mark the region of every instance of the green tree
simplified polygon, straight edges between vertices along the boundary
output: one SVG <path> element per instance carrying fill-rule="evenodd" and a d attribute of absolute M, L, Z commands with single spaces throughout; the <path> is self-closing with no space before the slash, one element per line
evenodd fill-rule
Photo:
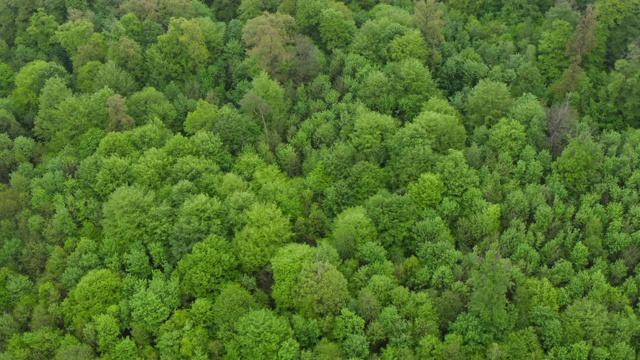
<path fill-rule="evenodd" d="M 349 299 L 349 293 L 347 287 L 347 281 L 342 273 L 333 265 L 325 261 L 320 260 L 306 266 L 300 273 L 297 287 L 295 288 L 293 300 L 295 308 L 302 316 L 323 317 L 337 315 L 342 308 L 346 305 Z"/>
<path fill-rule="evenodd" d="M 361 109 L 356 116 L 351 135 L 351 141 L 353 145 L 363 158 L 377 164 L 383 163 L 387 156 L 386 143 L 387 139 L 391 138 L 395 132 L 398 125 L 396 120 L 389 116 Z"/>
<path fill-rule="evenodd" d="M 75 288 L 70 291 L 68 296 L 62 304 L 62 308 L 64 316 L 65 322 L 74 332 L 80 334 L 85 325 L 91 321 L 92 317 L 104 313 L 111 305 L 116 305 L 122 297 L 121 292 L 122 282 L 118 275 L 108 270 L 93 270 L 86 274 L 80 281 Z"/>
<path fill-rule="evenodd" d="M 175 18 L 170 21 L 167 33 L 158 37 L 158 42 L 147 50 L 147 65 L 152 81 L 161 86 L 166 85 L 169 81 L 185 79 L 188 74 L 193 74 L 211 63 L 213 57 L 222 53 L 224 26 L 220 24 L 215 24 L 208 18 L 187 19 L 183 18 Z"/>
<path fill-rule="evenodd" d="M 301 271 L 306 265 L 310 264 L 317 255 L 317 250 L 305 244 L 289 244 L 280 248 L 276 254 L 271 260 L 274 283 L 272 287 L 272 296 L 276 304 L 279 309 L 290 309 L 293 305 L 293 294 L 298 283 L 298 278 Z"/>
<path fill-rule="evenodd" d="M 504 83 L 482 80 L 470 91 L 465 108 L 468 119 L 468 127 L 471 128 L 482 125 L 489 127 L 493 125 L 499 120 L 506 115 L 513 103 L 511 96 L 507 87 Z"/>
<path fill-rule="evenodd" d="M 318 22 L 318 28 L 320 33 L 320 37 L 328 50 L 343 48 L 349 45 L 357 29 L 355 22 L 352 18 L 349 9 L 342 9 L 336 5 L 322 10 Z"/>
<path fill-rule="evenodd" d="M 273 256 L 278 248 L 289 241 L 292 235 L 290 222 L 282 213 L 278 207 L 272 204 L 266 204 L 256 203 L 250 209 L 246 211 L 247 224 L 243 229 L 236 233 L 233 241 L 237 251 L 239 261 L 243 270 L 250 273 L 260 270 Z"/>
<path fill-rule="evenodd" d="M 52 39 L 58 27 L 55 16 L 47 14 L 44 8 L 39 8 L 37 12 L 31 16 L 29 25 L 24 33 L 16 38 L 16 44 L 33 48 L 40 52 L 45 59 L 51 54 L 51 47 Z"/>
<path fill-rule="evenodd" d="M 256 359 L 274 359 L 279 358 L 278 354 L 284 344 L 292 337 L 293 333 L 287 321 L 281 317 L 275 315 L 269 310 L 255 310 L 249 312 L 241 318 L 236 323 L 233 335 L 229 342 L 225 343 L 225 348 L 230 359 L 243 359 L 247 358 Z"/>
<path fill-rule="evenodd" d="M 538 48 L 539 52 L 538 59 L 543 77 L 547 83 L 553 82 L 559 78 L 563 70 L 569 67 L 571 60 L 565 55 L 567 47 L 571 39 L 573 27 L 569 22 L 562 20 L 555 20 L 547 31 L 542 32 Z"/>
<path fill-rule="evenodd" d="M 415 182 L 410 183 L 407 189 L 408 196 L 412 199 L 412 201 L 422 208 L 426 208 L 436 206 L 442 199 L 445 188 L 443 183 L 440 179 L 440 175 L 429 173 L 425 173 L 420 176 L 420 178 Z"/>
<path fill-rule="evenodd" d="M 74 56 L 77 52 L 79 47 L 89 41 L 94 30 L 94 25 L 90 22 L 84 19 L 79 19 L 79 20 L 67 22 L 59 26 L 53 38 L 56 41 L 61 44 L 64 49 L 68 52 L 70 56 Z"/>
<path fill-rule="evenodd" d="M 409 31 L 404 35 L 395 37 L 389 44 L 389 58 L 394 61 L 402 61 L 411 58 L 417 59 L 424 63 L 430 58 L 430 53 L 426 43 L 419 30 L 414 30 L 413 31 Z"/>
<path fill-rule="evenodd" d="M 241 107 L 248 116 L 263 127 L 264 135 L 268 138 L 273 134 L 279 134 L 284 132 L 284 121 L 286 114 L 287 106 L 284 95 L 284 89 L 275 81 L 270 79 L 267 73 L 263 72 L 253 79 L 251 90 L 246 93 L 240 102 Z"/>
<path fill-rule="evenodd" d="M 149 333 L 154 334 L 158 332 L 160 326 L 180 304 L 178 279 L 175 277 L 170 280 L 165 279 L 165 275 L 157 271 L 149 282 L 145 280 L 139 282 L 136 291 L 131 297 L 129 301 L 129 305 L 131 309 L 131 316 L 134 324 L 140 327 Z"/>
<path fill-rule="evenodd" d="M 147 215 L 154 203 L 154 193 L 145 191 L 138 187 L 121 187 L 112 193 L 104 204 L 102 209 L 104 216 L 102 223 L 105 237 L 116 239 L 124 246 L 147 238 L 146 234 L 148 230 L 145 225 L 148 220 Z"/>
<path fill-rule="evenodd" d="M 342 258 L 347 259 L 354 256 L 356 249 L 361 245 L 368 242 L 375 242 L 377 238 L 376 228 L 363 207 L 355 207 L 347 209 L 336 216 L 333 227 L 332 236 L 333 244 Z"/>
<path fill-rule="evenodd" d="M 247 290 L 236 284 L 231 283 L 223 286 L 211 309 L 213 319 L 218 330 L 218 334 L 222 337 L 234 330 L 236 322 L 245 315 L 254 310 L 258 310 L 260 307 L 253 296 Z"/>
<path fill-rule="evenodd" d="M 107 354 L 111 352 L 118 342 L 118 338 L 120 334 L 120 327 L 116 318 L 109 314 L 101 314 L 94 317 L 93 322 L 94 320 L 97 337 L 97 347 L 99 352 L 103 354 Z"/>
<path fill-rule="evenodd" d="M 109 61 L 100 68 L 95 75 L 94 82 L 94 86 L 95 90 L 99 90 L 106 86 L 115 92 L 122 95 L 127 96 L 133 93 L 138 87 L 132 75 L 125 70 L 119 67 L 116 63 Z"/>
<path fill-rule="evenodd" d="M 40 93 L 45 84 L 48 79 L 56 76 L 66 80 L 68 74 L 61 65 L 53 63 L 48 63 L 40 60 L 36 60 L 27 64 L 20 69 L 15 78 L 15 87 L 11 94 L 11 98 L 17 102 L 20 110 L 24 113 L 32 113 L 34 116 L 37 109 Z"/>
<path fill-rule="evenodd" d="M 514 119 L 524 126 L 525 126 L 528 142 L 538 149 L 546 148 L 548 141 L 546 137 L 546 132 L 548 128 L 547 119 L 547 115 L 540 101 L 533 94 L 524 94 L 516 100 L 509 112 L 509 118 Z"/>
<path fill-rule="evenodd" d="M 138 126 L 149 123 L 157 118 L 165 124 L 171 129 L 179 129 L 180 125 L 176 122 L 177 114 L 175 108 L 166 98 L 164 94 L 151 87 L 147 87 L 142 90 L 131 95 L 126 101 L 126 111 L 133 119 Z"/>
<path fill-rule="evenodd" d="M 210 235 L 216 234 L 221 235 L 224 233 L 222 224 L 224 219 L 224 209 L 222 203 L 216 198 L 211 198 L 204 194 L 199 194 L 185 200 L 180 206 L 176 213 L 176 217 L 169 240 L 173 259 L 178 260 L 188 253 L 195 244 L 206 239 Z"/>
<path fill-rule="evenodd" d="M 507 292 L 512 283 L 511 276 L 511 265 L 508 259 L 503 259 L 496 250 L 491 249 L 487 252 L 478 269 L 474 271 L 469 280 L 474 289 L 469 301 L 469 309 L 470 313 L 478 317 L 483 330 L 488 332 L 489 335 L 494 338 L 500 338 L 505 332 L 510 330 L 510 316 L 507 310 L 508 301 L 506 295 Z"/>
<path fill-rule="evenodd" d="M 425 129 L 427 133 L 433 149 L 438 152 L 444 154 L 450 149 L 461 150 L 464 148 L 466 140 L 466 131 L 464 127 L 461 123 L 458 117 L 431 111 L 423 111 L 414 119 L 414 123 Z"/>
<path fill-rule="evenodd" d="M 225 283 L 231 281 L 236 277 L 237 261 L 233 253 L 229 244 L 222 238 L 215 236 L 210 236 L 205 240 L 194 245 L 191 253 L 186 255 L 178 262 L 177 271 L 180 276 L 181 287 L 183 292 L 197 298 L 206 297 L 211 297 L 218 293 Z"/>
<path fill-rule="evenodd" d="M 489 130 L 489 138 L 486 145 L 498 154 L 507 154 L 514 159 L 518 158 L 526 143 L 526 138 L 525 127 L 519 122 L 515 120 L 510 120 L 503 118 Z"/>
<path fill-rule="evenodd" d="M 575 138 L 570 140 L 569 144 L 558 159 L 554 162 L 553 167 L 554 171 L 561 180 L 568 190 L 575 194 L 585 193 L 591 185 L 597 183 L 601 176 L 599 171 L 603 160 L 603 156 L 602 151 L 598 145 L 590 136 L 586 138 Z"/>

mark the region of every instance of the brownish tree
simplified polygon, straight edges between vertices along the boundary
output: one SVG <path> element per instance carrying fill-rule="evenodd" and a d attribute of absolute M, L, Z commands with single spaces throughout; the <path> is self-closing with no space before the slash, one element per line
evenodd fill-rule
<path fill-rule="evenodd" d="M 414 14 L 415 22 L 418 28 L 421 32 L 425 40 L 430 54 L 430 59 L 431 65 L 435 65 L 441 62 L 442 58 L 438 51 L 439 45 L 444 41 L 444 37 L 442 33 L 444 22 L 441 18 L 442 13 L 437 8 L 439 3 L 435 0 L 415 0 Z"/>
<path fill-rule="evenodd" d="M 113 131 L 122 131 L 133 128 L 135 124 L 133 120 L 126 112 L 125 100 L 120 94 L 115 94 L 107 99 L 107 109 L 109 116 L 109 123 L 106 130 Z"/>
<path fill-rule="evenodd" d="M 566 55 L 573 59 L 572 63 L 563 73 L 556 83 L 552 85 L 551 90 L 552 96 L 557 99 L 562 98 L 566 93 L 577 91 L 580 87 L 584 79 L 584 72 L 581 67 L 582 60 L 585 54 L 594 49 L 597 45 L 597 41 L 595 31 L 598 25 L 597 20 L 597 10 L 590 4 L 581 17 L 572 37 L 571 41 L 567 44 Z"/>
<path fill-rule="evenodd" d="M 248 47 L 247 54 L 255 58 L 259 66 L 270 74 L 273 78 L 280 79 L 287 71 L 294 54 L 293 46 L 294 42 L 293 34 L 295 29 L 295 20 L 290 16 L 277 13 L 273 14 L 267 13 L 263 15 L 249 20 L 244 27 L 242 37 Z"/>
<path fill-rule="evenodd" d="M 562 104 L 555 105 L 550 108 L 548 112 L 548 116 L 549 142 L 551 154 L 554 156 L 559 156 L 567 142 L 569 133 L 573 125 L 575 124 L 577 116 L 574 110 L 570 106 L 569 99 L 568 96 Z"/>

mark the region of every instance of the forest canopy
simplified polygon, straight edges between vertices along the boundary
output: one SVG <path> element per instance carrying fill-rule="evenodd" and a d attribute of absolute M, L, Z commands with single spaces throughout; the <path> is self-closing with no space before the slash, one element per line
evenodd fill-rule
<path fill-rule="evenodd" d="M 0 0 L 0 341 L 0 360 L 63 359 L 173 360 L 186 359 L 381 359 L 512 359 L 633 360 L 640 352 L 640 0 L 108 0 Z"/>

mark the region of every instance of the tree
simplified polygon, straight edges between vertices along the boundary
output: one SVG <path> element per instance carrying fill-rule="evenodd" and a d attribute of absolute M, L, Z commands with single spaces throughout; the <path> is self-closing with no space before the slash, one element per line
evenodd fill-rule
<path fill-rule="evenodd" d="M 464 127 L 461 123 L 458 117 L 445 114 L 438 113 L 431 111 L 423 111 L 414 119 L 414 123 L 420 126 L 426 130 L 428 138 L 431 142 L 431 147 L 436 151 L 442 154 L 446 153 L 450 149 L 461 150 L 464 148 L 466 140 L 466 131 Z"/>
<path fill-rule="evenodd" d="M 295 288 L 293 300 L 296 310 L 304 316 L 313 317 L 325 317 L 335 315 L 346 305 L 349 298 L 349 293 L 347 287 L 347 281 L 342 273 L 337 270 L 335 266 L 323 260 L 319 260 L 312 263 L 303 268 L 299 276 L 297 288 Z"/>
<path fill-rule="evenodd" d="M 246 115 L 253 119 L 256 123 L 261 124 L 264 130 L 264 134 L 268 139 L 275 131 L 275 134 L 280 134 L 284 132 L 284 121 L 287 108 L 284 96 L 284 89 L 275 81 L 270 79 L 267 73 L 263 72 L 253 79 L 251 90 L 247 92 L 240 102 L 241 107 L 245 111 Z M 273 139 L 271 145 L 274 147 Z"/>
<path fill-rule="evenodd" d="M 147 50 L 147 66 L 152 80 L 159 86 L 165 85 L 172 80 L 185 79 L 188 74 L 193 74 L 210 64 L 213 57 L 219 55 L 222 51 L 224 26 L 214 23 L 208 18 L 187 19 L 183 18 L 177 18 L 170 21 L 167 33 L 158 37 L 158 42 Z"/>
<path fill-rule="evenodd" d="M 402 61 L 410 58 L 414 58 L 424 63 L 429 59 L 430 53 L 426 43 L 419 30 L 412 30 L 401 36 L 395 37 L 389 44 L 388 50 L 390 59 L 394 61 Z"/>
<path fill-rule="evenodd" d="M 597 12 L 590 4 L 580 18 L 572 37 L 567 46 L 566 54 L 573 59 L 572 64 L 563 72 L 561 78 L 552 86 L 551 90 L 557 98 L 561 98 L 567 92 L 573 92 L 578 90 L 582 84 L 584 77 L 583 71 L 580 66 L 585 55 L 597 46 L 596 32 L 597 24 Z"/>
<path fill-rule="evenodd" d="M 560 77 L 562 71 L 568 67 L 571 63 L 570 59 L 566 57 L 566 50 L 571 38 L 573 30 L 573 26 L 569 22 L 562 20 L 555 20 L 551 25 L 550 29 L 542 32 L 539 45 L 539 51 L 538 60 L 540 64 L 540 69 L 544 78 L 546 83 L 551 83 Z"/>
<path fill-rule="evenodd" d="M 259 270 L 268 263 L 275 253 L 278 247 L 288 242 L 292 235 L 289 220 L 284 216 L 279 208 L 272 204 L 255 203 L 246 213 L 247 223 L 241 231 L 237 232 L 233 240 L 242 269 L 247 272 L 251 273 Z"/>
<path fill-rule="evenodd" d="M 467 124 L 469 128 L 473 128 L 477 126 L 483 125 L 490 127 L 507 114 L 508 110 L 512 105 L 513 101 L 507 87 L 504 83 L 484 80 L 481 80 L 470 92 L 465 108 L 469 122 Z"/>
<path fill-rule="evenodd" d="M 248 47 L 247 54 L 256 59 L 258 65 L 262 70 L 267 72 L 273 77 L 279 79 L 288 72 L 289 62 L 292 58 L 293 32 L 296 25 L 295 21 L 291 16 L 279 13 L 273 14 L 268 13 L 249 20 L 243 29 L 242 38 Z"/>
<path fill-rule="evenodd" d="M 51 47 L 52 39 L 58 27 L 55 16 L 47 14 L 44 8 L 39 8 L 37 12 L 31 16 L 29 25 L 24 33 L 16 38 L 16 44 L 33 48 L 40 52 L 45 59 L 48 57 L 51 52 Z"/>
<path fill-rule="evenodd" d="M 429 52 L 430 60 L 430 65 L 434 66 L 439 64 L 441 60 L 441 56 L 438 50 L 438 48 L 444 40 L 444 35 L 441 33 L 444 26 L 444 22 L 441 18 L 442 14 L 437 8 L 438 2 L 434 0 L 419 0 L 414 2 L 414 15 L 416 26 L 417 26 L 426 42 Z"/>
<path fill-rule="evenodd" d="M 574 109 L 569 105 L 569 98 L 567 98 L 564 103 L 555 105 L 550 108 L 547 116 L 548 120 L 548 127 L 550 151 L 552 155 L 557 156 L 561 153 L 569 139 L 569 132 L 577 120 L 577 115 Z"/>
<path fill-rule="evenodd" d="M 134 127 L 134 122 L 132 118 L 126 113 L 126 107 L 124 98 L 118 94 L 115 94 L 107 99 L 107 111 L 109 115 L 109 122 L 107 126 L 107 130 L 112 131 L 123 131 L 128 130 Z"/>
<path fill-rule="evenodd" d="M 141 46 L 139 43 L 127 36 L 121 36 L 120 38 L 109 43 L 108 44 L 106 59 L 116 64 L 134 76 L 136 79 L 141 80 L 143 73 L 143 54 Z"/>
<path fill-rule="evenodd" d="M 127 96 L 133 93 L 138 87 L 132 75 L 125 70 L 121 68 L 115 63 L 110 61 L 103 65 L 97 72 L 94 79 L 94 89 L 99 90 L 106 86 L 115 92 L 122 95 Z"/>
<path fill-rule="evenodd" d="M 272 296 L 276 304 L 279 309 L 290 309 L 293 305 L 293 294 L 298 283 L 298 278 L 301 271 L 306 265 L 310 264 L 317 255 L 317 250 L 305 244 L 289 244 L 280 248 L 276 254 L 271 260 L 274 283 L 272 287 Z"/>
<path fill-rule="evenodd" d="M 487 252 L 478 269 L 474 271 L 469 281 L 473 285 L 474 289 L 469 302 L 469 309 L 470 313 L 478 317 L 483 330 L 487 332 L 493 339 L 498 339 L 509 330 L 510 322 L 509 315 L 507 311 L 507 300 L 506 295 L 507 291 L 511 285 L 511 275 L 510 277 L 511 265 L 508 259 L 503 259 L 496 250 L 492 249 Z"/>
<path fill-rule="evenodd" d="M 149 333 L 154 334 L 158 332 L 160 326 L 180 304 L 178 279 L 174 277 L 170 280 L 166 279 L 164 274 L 155 271 L 153 278 L 149 281 L 143 280 L 138 283 L 136 291 L 131 297 L 129 303 L 131 310 L 131 316 L 135 325 L 140 327 Z"/>
<path fill-rule="evenodd" d="M 154 203 L 154 193 L 145 191 L 138 187 L 120 187 L 109 196 L 103 207 L 104 218 L 102 222 L 105 237 L 110 238 L 117 239 L 123 247 L 136 241 L 147 239 L 148 230 L 145 225 L 147 222 L 147 215 Z"/>
<path fill-rule="evenodd" d="M 117 343 L 118 337 L 120 334 L 120 328 L 117 320 L 111 314 L 102 314 L 94 317 L 93 322 L 94 320 L 97 337 L 97 346 L 99 353 L 106 354 L 110 353 Z"/>
<path fill-rule="evenodd" d="M 526 141 L 526 135 L 524 126 L 515 120 L 510 120 L 503 118 L 493 127 L 489 130 L 489 139 L 487 143 L 487 146 L 494 150 L 496 154 L 508 154 L 512 159 L 517 159 L 525 145 Z"/>
<path fill-rule="evenodd" d="M 79 20 L 67 22 L 59 26 L 53 38 L 53 39 L 61 44 L 64 49 L 68 52 L 70 56 L 74 56 L 77 52 L 80 46 L 88 42 L 94 30 L 94 25 L 90 22 L 84 19 L 79 19 Z"/>
<path fill-rule="evenodd" d="M 409 58 L 396 63 L 389 63 L 386 70 L 389 74 L 393 92 L 398 98 L 397 110 L 395 112 L 396 115 L 405 120 L 413 119 L 420 111 L 423 104 L 433 96 L 438 95 L 439 91 L 429 69 L 422 64 L 417 59 Z"/>
<path fill-rule="evenodd" d="M 180 125 L 175 122 L 177 115 L 175 108 L 166 98 L 164 94 L 151 87 L 147 87 L 142 90 L 131 95 L 126 101 L 126 111 L 134 120 L 137 126 L 149 123 L 157 118 L 172 129 L 178 129 Z"/>
<path fill-rule="evenodd" d="M 232 337 L 225 345 L 227 356 L 231 359 L 243 359 L 247 358 L 256 359 L 274 359 L 279 358 L 278 353 L 287 340 L 292 337 L 293 333 L 287 321 L 281 317 L 275 315 L 269 310 L 254 310 L 249 312 L 238 320 L 234 328 L 234 332 Z"/>
<path fill-rule="evenodd" d="M 377 164 L 382 164 L 387 157 L 385 144 L 387 140 L 392 137 L 396 130 L 397 126 L 396 120 L 389 116 L 380 114 L 362 109 L 357 113 L 351 136 L 351 142 L 362 158 Z"/>
<path fill-rule="evenodd" d="M 410 183 L 407 189 L 408 196 L 410 197 L 415 204 L 421 208 L 426 208 L 436 206 L 441 200 L 445 189 L 439 175 L 430 173 L 425 173 L 420 176 L 420 178 L 415 182 Z"/>
<path fill-rule="evenodd" d="M 75 333 L 80 334 L 85 325 L 95 316 L 104 313 L 109 307 L 118 303 L 121 298 L 121 291 L 122 284 L 118 275 L 108 270 L 93 270 L 86 274 L 80 281 L 77 286 L 70 291 L 68 296 L 62 304 L 65 322 Z"/>
<path fill-rule="evenodd" d="M 603 159 L 602 151 L 590 136 L 583 138 L 575 138 L 570 140 L 569 144 L 560 157 L 554 162 L 553 167 L 554 170 L 568 190 L 575 194 L 585 193 L 591 185 L 598 182 L 600 178 L 600 169 Z"/>
<path fill-rule="evenodd" d="M 204 194 L 199 194 L 185 200 L 180 206 L 176 213 L 176 217 L 169 240 L 171 247 L 171 253 L 175 261 L 180 259 L 191 250 L 194 244 L 204 240 L 210 235 L 223 235 L 223 231 L 224 209 L 222 203 L 216 198 L 211 198 Z M 200 170 L 204 173 L 211 169 L 205 169 Z M 202 176 L 199 170 L 196 174 Z M 185 176 L 177 176 L 180 178 L 185 178 Z M 190 169 L 186 169 L 188 173 Z"/>
<path fill-rule="evenodd" d="M 349 45 L 357 29 L 355 22 L 354 22 L 348 9 L 342 9 L 335 6 L 324 9 L 320 14 L 318 28 L 320 33 L 320 37 L 328 50 L 343 48 Z"/>
<path fill-rule="evenodd" d="M 524 126 L 525 126 L 528 142 L 540 150 L 548 146 L 548 141 L 546 138 L 546 133 L 548 129 L 547 115 L 540 101 L 533 94 L 524 94 L 516 100 L 509 112 L 509 118 L 514 119 Z"/>
<path fill-rule="evenodd" d="M 180 276 L 182 291 L 196 298 L 208 297 L 212 297 L 222 289 L 226 282 L 233 280 L 236 276 L 236 271 L 238 263 L 229 244 L 223 239 L 214 235 L 201 242 L 195 244 L 190 254 L 185 255 L 178 263 L 177 267 L 177 271 Z"/>
<path fill-rule="evenodd" d="M 211 308 L 212 317 L 220 337 L 224 337 L 233 331 L 236 322 L 243 316 L 251 311 L 261 308 L 254 297 L 244 288 L 237 284 L 233 283 L 229 283 L 222 288 L 214 303 Z"/>
<path fill-rule="evenodd" d="M 46 81 L 39 99 L 40 108 L 39 109 L 38 115 L 35 120 L 34 132 L 38 135 L 48 140 L 52 139 L 57 130 L 56 125 L 58 121 L 58 111 L 62 102 L 72 95 L 71 91 L 67 86 L 65 80 L 58 77 L 54 77 Z"/>
<path fill-rule="evenodd" d="M 592 301 L 587 299 L 580 299 L 567 307 L 562 316 L 565 344 L 573 344 L 581 341 L 588 341 L 597 346 L 603 346 L 610 343 L 608 327 L 611 326 L 606 308 L 601 304 Z"/>
<path fill-rule="evenodd" d="M 365 243 L 376 241 L 377 237 L 376 228 L 363 207 L 355 207 L 347 209 L 338 215 L 335 220 L 332 235 L 333 243 L 336 248 L 343 259 L 347 259 L 352 257 L 359 246 Z"/>
<path fill-rule="evenodd" d="M 11 94 L 11 98 L 15 100 L 23 113 L 30 113 L 35 114 L 38 104 L 38 100 L 41 91 L 48 79 L 56 76 L 66 80 L 68 75 L 63 67 L 55 63 L 48 63 L 40 60 L 36 60 L 27 64 L 20 69 L 15 78 L 15 87 Z"/>

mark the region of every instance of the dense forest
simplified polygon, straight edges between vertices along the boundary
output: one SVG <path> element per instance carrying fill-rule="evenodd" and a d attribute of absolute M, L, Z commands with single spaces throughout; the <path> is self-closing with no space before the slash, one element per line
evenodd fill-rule
<path fill-rule="evenodd" d="M 282 359 L 448 359 L 637 359 L 640 343 L 640 0 L 177 0 L 0 0 L 0 309 L 0 359 Z"/>

